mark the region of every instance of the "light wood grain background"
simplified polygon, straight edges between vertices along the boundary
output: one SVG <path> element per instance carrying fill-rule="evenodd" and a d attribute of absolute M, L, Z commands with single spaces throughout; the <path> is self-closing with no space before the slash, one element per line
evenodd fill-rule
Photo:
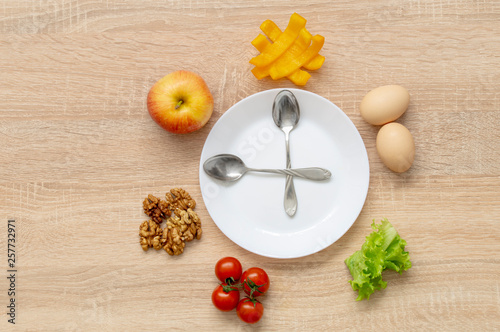
<path fill-rule="evenodd" d="M 451 0 L 277 1 L 198 1 L 0 0 L 0 263 L 0 330 L 196 330 L 200 331 L 233 330 L 500 330 L 500 131 L 500 1 Z M 313 74 L 305 89 L 329 99 L 343 109 L 360 131 L 369 155 L 371 176 L 367 201 L 355 224 L 340 240 L 319 253 L 299 259 L 283 260 L 264 258 L 241 249 L 221 233 L 208 214 L 202 200 L 198 180 L 199 157 L 209 131 L 221 115 L 236 102 L 263 89 L 294 87 L 289 81 L 255 80 L 248 60 L 257 54 L 250 44 L 264 19 L 272 19 L 283 28 L 294 11 L 307 18 L 309 32 L 323 34 L 327 40 L 321 53 L 328 58 L 322 68 Z M 145 101 L 148 90 L 157 79 L 179 68 L 198 72 L 206 81 L 215 99 L 214 115 L 204 129 L 183 137 L 165 132 L 148 117 Z M 142 201 L 148 193 L 162 195 L 173 186 L 181 186 L 193 194 L 204 226 L 203 240 L 190 243 L 183 255 L 174 258 L 161 251 L 144 253 L 138 243 L 138 224 L 143 220 Z M 416 143 L 416 161 L 408 173 L 396 174 L 384 167 L 374 150 L 377 128 L 362 121 L 358 109 L 361 98 L 371 89 L 384 84 L 403 84 L 411 93 L 411 105 L 400 121 L 412 132 Z M 360 247 L 369 231 L 371 220 L 387 217 L 407 241 L 413 267 L 401 276 L 392 272 L 384 275 L 389 287 L 363 302 L 356 302 L 343 260 Z M 262 321 L 251 327 L 239 321 L 235 313 L 220 313 L 211 305 L 210 294 L 217 283 L 212 268 L 218 259 L 229 254 L 240 259 L 245 267 L 259 266 L 267 270 L 272 280 Z M 17 314 L 15 327 L 7 323 L 7 218 L 17 219 Z"/>

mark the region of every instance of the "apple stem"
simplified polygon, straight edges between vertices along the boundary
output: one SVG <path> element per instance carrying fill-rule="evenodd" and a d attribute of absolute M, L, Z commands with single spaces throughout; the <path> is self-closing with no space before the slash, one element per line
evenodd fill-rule
<path fill-rule="evenodd" d="M 178 100 L 180 101 L 176 104 L 175 109 L 178 109 L 181 105 L 183 102 L 183 100 Z"/>

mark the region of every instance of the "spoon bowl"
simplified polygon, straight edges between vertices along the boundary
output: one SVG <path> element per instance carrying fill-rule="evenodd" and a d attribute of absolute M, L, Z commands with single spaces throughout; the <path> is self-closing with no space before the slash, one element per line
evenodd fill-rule
<path fill-rule="evenodd" d="M 242 160 L 238 157 L 234 155 L 226 154 L 221 154 L 212 157 L 208 159 L 204 162 L 203 167 L 206 173 L 212 177 L 224 181 L 235 181 L 241 178 L 247 170 L 247 168 Z"/>
<path fill-rule="evenodd" d="M 287 90 L 282 90 L 277 94 L 273 103 L 272 112 L 272 116 L 275 123 L 282 131 L 291 132 L 297 124 L 300 118 L 300 108 L 297 101 L 295 95 L 291 91 Z"/>

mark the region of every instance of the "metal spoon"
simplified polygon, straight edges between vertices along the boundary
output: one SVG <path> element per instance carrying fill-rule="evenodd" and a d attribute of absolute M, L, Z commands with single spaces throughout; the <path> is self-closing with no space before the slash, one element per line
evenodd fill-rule
<path fill-rule="evenodd" d="M 325 169 L 316 167 L 295 169 L 288 169 L 284 170 L 278 169 L 260 169 L 248 168 L 240 158 L 234 155 L 228 154 L 221 154 L 212 157 L 206 160 L 203 165 L 205 172 L 209 175 L 217 179 L 224 181 L 235 181 L 241 178 L 246 172 L 250 171 L 271 173 L 295 176 L 311 180 L 318 181 L 329 179 L 331 176 L 331 172 Z"/>
<path fill-rule="evenodd" d="M 286 152 L 286 168 L 291 169 L 289 142 L 289 135 L 299 121 L 300 115 L 300 109 L 297 101 L 293 93 L 288 90 L 281 90 L 276 96 L 273 105 L 272 112 L 272 116 L 275 123 L 285 134 Z M 287 174 L 285 188 L 284 205 L 286 213 L 290 216 L 292 216 L 296 213 L 297 207 L 297 199 L 293 182 L 293 177 Z"/>

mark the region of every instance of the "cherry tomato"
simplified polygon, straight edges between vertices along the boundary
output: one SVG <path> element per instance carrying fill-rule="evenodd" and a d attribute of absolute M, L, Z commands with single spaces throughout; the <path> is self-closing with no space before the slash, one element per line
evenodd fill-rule
<path fill-rule="evenodd" d="M 244 284 L 244 288 L 245 293 L 252 297 L 257 297 L 265 294 L 268 289 L 270 285 L 270 281 L 268 276 L 266 272 L 262 269 L 257 267 L 253 267 L 248 269 L 243 273 L 242 278 L 242 283 Z"/>
<path fill-rule="evenodd" d="M 223 282 L 221 285 L 217 286 L 214 290 L 212 294 L 212 302 L 216 308 L 222 311 L 230 311 L 234 309 L 238 304 L 240 298 L 240 294 L 239 290 L 235 287 L 229 286 Z"/>
<path fill-rule="evenodd" d="M 239 280 L 242 274 L 242 266 L 240 262 L 236 258 L 232 257 L 226 257 L 221 259 L 216 263 L 215 268 L 215 273 L 217 277 L 221 282 L 229 284 Z M 233 280 L 229 279 L 232 278 Z"/>
<path fill-rule="evenodd" d="M 244 298 L 238 303 L 236 311 L 239 318 L 244 322 L 251 324 L 257 323 L 263 315 L 264 309 L 262 304 L 256 300 L 252 300 L 248 298 Z"/>

